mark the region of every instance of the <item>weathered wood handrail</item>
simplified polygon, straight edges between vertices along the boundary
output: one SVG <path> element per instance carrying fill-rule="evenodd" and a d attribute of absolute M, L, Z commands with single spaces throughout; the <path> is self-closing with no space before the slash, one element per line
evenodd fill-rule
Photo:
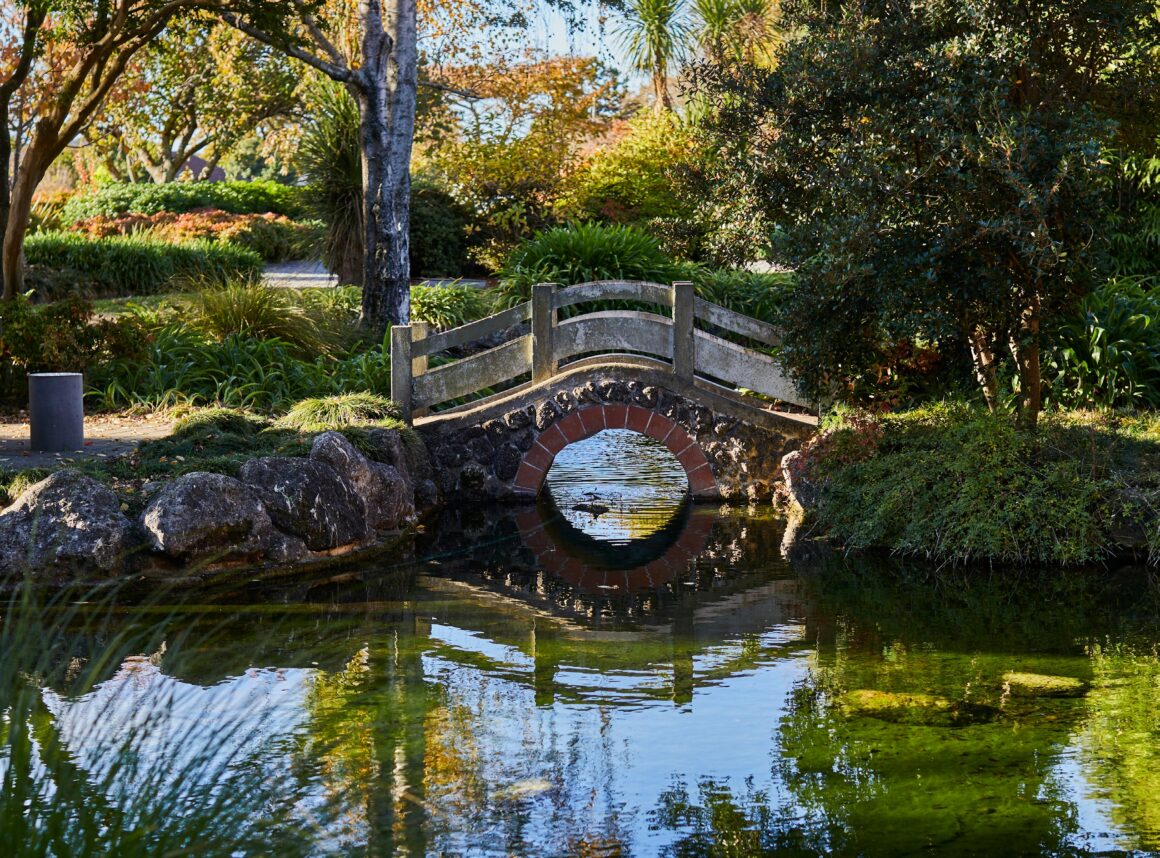
<path fill-rule="evenodd" d="M 392 395 L 408 422 L 440 404 L 473 394 L 529 374 L 533 385 L 548 380 L 557 373 L 561 362 L 580 355 L 629 352 L 649 355 L 669 362 L 676 381 L 691 387 L 697 375 L 808 407 L 781 370 L 777 361 L 768 355 L 695 328 L 696 320 L 767 346 L 781 343 L 776 327 L 696 297 L 692 282 L 677 282 L 670 285 L 630 281 L 601 281 L 560 288 L 553 284 L 535 284 L 530 301 L 460 327 L 430 335 L 422 323 L 392 328 Z M 501 344 L 451 363 L 429 368 L 429 357 L 509 330 L 530 320 L 531 332 L 514 336 Z M 671 316 L 635 310 L 595 311 L 559 320 L 559 310 L 578 304 L 605 300 L 623 300 L 671 309 Z"/>

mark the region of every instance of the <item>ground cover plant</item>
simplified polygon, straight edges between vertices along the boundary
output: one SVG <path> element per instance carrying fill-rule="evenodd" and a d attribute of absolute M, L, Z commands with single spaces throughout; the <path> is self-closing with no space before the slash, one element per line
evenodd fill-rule
<path fill-rule="evenodd" d="M 1049 393 L 1050 400 L 1065 407 L 1114 409 L 1160 407 L 1160 294 L 1150 290 L 1147 279 L 1126 277 L 1110 280 L 1085 297 L 1055 335 Z"/>
<path fill-rule="evenodd" d="M 1116 545 L 1116 532 L 1135 530 L 1154 560 L 1160 537 L 1155 520 L 1160 509 L 1160 419 L 1153 416 L 1119 416 L 1090 412 L 1046 413 L 1037 434 L 1022 432 L 1012 415 L 960 404 L 928 406 L 897 414 L 874 415 L 841 409 L 826 423 L 826 431 L 806 446 L 796 471 L 818 489 L 817 520 L 829 536 L 847 548 L 880 548 L 943 562 L 984 561 L 1017 564 L 1098 562 Z"/>
<path fill-rule="evenodd" d="M 131 301 L 104 302 L 101 311 L 134 326 L 141 333 L 135 352 L 92 364 L 87 375 L 89 407 L 100 410 L 145 409 L 218 405 L 265 410 L 268 414 L 281 415 L 295 403 L 308 397 L 354 393 L 390 394 L 389 335 L 380 340 L 367 340 L 358 327 L 361 292 L 357 287 L 307 290 L 282 289 L 247 280 L 157 299 L 144 306 Z M 462 325 L 490 313 L 491 298 L 488 292 L 465 286 L 418 286 L 414 290 L 414 317 L 438 329 Z"/>

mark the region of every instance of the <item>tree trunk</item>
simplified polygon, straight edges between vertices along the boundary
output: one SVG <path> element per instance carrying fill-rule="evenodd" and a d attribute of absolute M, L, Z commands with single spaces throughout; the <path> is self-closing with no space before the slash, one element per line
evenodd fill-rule
<path fill-rule="evenodd" d="M 1020 383 L 1020 422 L 1024 428 L 1033 431 L 1037 426 L 1038 417 L 1042 408 L 1042 383 L 1039 336 L 1040 332 L 1039 314 L 1040 306 L 1039 296 L 1035 294 L 1031 301 L 1031 305 L 1022 312 L 1018 334 L 1011 340 L 1011 350 L 1018 368 Z"/>
<path fill-rule="evenodd" d="M 2 241 L 7 232 L 7 228 L 11 206 L 11 186 L 9 173 L 11 154 L 11 142 L 7 121 L 7 105 L 0 116 L 0 122 L 4 123 L 0 129 L 0 300 L 9 300 L 16 292 L 9 294 L 9 290 L 6 285 L 8 281 L 5 275 L 5 267 L 2 263 L 3 257 Z"/>
<path fill-rule="evenodd" d="M 975 370 L 976 376 L 982 388 L 987 406 L 990 411 L 994 412 L 998 405 L 998 385 L 994 354 L 990 344 L 991 338 L 981 329 L 975 328 L 968 338 Z"/>
<path fill-rule="evenodd" d="M 668 89 L 666 69 L 655 69 L 653 75 L 654 98 L 655 97 L 654 107 L 657 112 L 672 112 L 674 108 L 671 96 Z"/>
<path fill-rule="evenodd" d="M 10 75 L 0 86 L 0 299 L 9 300 L 17 294 L 15 285 L 9 286 L 6 244 L 6 239 L 12 211 L 12 176 L 10 171 L 21 163 L 19 143 L 14 154 L 9 117 L 12 98 L 28 78 L 36 52 L 39 31 L 48 13 L 48 4 L 44 2 L 31 2 L 26 7 L 20 57 Z M 18 259 L 17 271 L 22 270 L 22 260 Z M 17 254 L 22 253 L 22 237 Z"/>
<path fill-rule="evenodd" d="M 367 331 L 381 338 L 389 324 L 408 324 L 410 316 L 409 220 L 410 216 L 410 161 L 414 131 L 417 84 L 417 13 L 415 0 L 395 0 L 390 5 L 384 22 L 380 0 L 360 0 L 363 65 L 353 85 L 359 105 L 363 179 L 364 261 L 362 324 Z"/>
<path fill-rule="evenodd" d="M 12 300 L 24 290 L 23 244 L 30 223 L 33 195 L 45 171 L 41 166 L 41 150 L 35 137 L 21 163 L 13 184 L 0 253 L 0 276 L 3 282 L 2 300 Z"/>

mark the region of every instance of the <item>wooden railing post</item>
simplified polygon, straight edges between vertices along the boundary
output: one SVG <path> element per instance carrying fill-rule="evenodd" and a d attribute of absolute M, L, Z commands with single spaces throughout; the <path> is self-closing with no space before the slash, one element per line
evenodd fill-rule
<path fill-rule="evenodd" d="M 411 331 L 412 353 L 412 383 L 415 378 L 425 375 L 428 369 L 428 356 L 424 354 L 420 356 L 414 356 L 414 344 L 426 339 L 429 332 L 429 323 L 420 321 L 412 321 L 410 325 Z M 412 417 L 422 417 L 427 415 L 428 411 L 426 404 L 414 402 L 414 398 L 412 393 Z"/>
<path fill-rule="evenodd" d="M 553 283 L 533 285 L 531 318 L 532 328 L 532 379 L 534 383 L 548 380 L 555 375 L 557 368 L 554 350 L 554 329 L 556 325 L 557 313 L 553 305 L 557 286 Z"/>
<path fill-rule="evenodd" d="M 693 282 L 679 281 L 672 284 L 673 314 L 673 373 L 676 378 L 691 384 L 694 378 L 695 364 L 695 343 L 694 326 L 695 296 Z"/>
<path fill-rule="evenodd" d="M 391 399 L 400 407 L 402 419 L 409 425 L 412 421 L 412 376 L 413 370 L 412 355 L 412 336 L 411 327 L 406 325 L 396 325 L 391 328 Z"/>

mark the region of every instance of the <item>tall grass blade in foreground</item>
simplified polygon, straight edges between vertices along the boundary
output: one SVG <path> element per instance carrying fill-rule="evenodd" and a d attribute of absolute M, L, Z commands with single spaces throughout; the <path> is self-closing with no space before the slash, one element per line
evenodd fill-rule
<path fill-rule="evenodd" d="M 173 679 L 188 644 L 178 626 L 146 610 L 135 622 L 118 609 L 109 590 L 72 602 L 63 597 L 47 598 L 22 582 L 5 596 L 0 629 L 0 838 L 5 856 L 166 855 L 294 855 L 306 853 L 309 827 L 300 810 L 303 790 L 277 750 L 293 731 L 274 678 L 262 670 L 206 688 Z"/>

